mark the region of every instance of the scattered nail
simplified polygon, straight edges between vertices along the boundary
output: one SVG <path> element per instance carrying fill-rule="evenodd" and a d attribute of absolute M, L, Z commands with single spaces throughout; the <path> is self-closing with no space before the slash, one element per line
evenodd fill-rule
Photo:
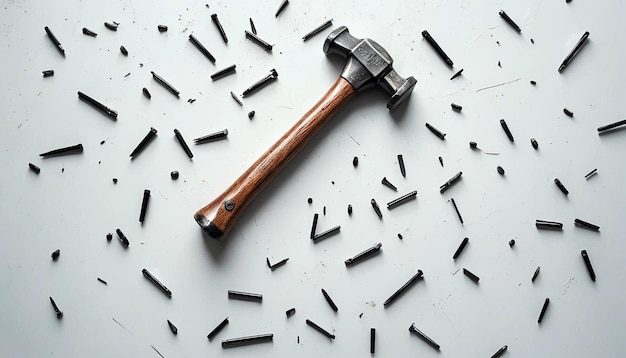
<path fill-rule="evenodd" d="M 537 322 L 540 324 L 542 321 L 547 309 L 550 302 L 550 298 L 546 298 L 543 305 Z"/>
<path fill-rule="evenodd" d="M 453 62 L 434 39 L 428 32 L 428 31 L 425 30 L 421 32 L 423 37 L 435 51 L 439 56 L 448 66 L 453 67 Z"/>
<path fill-rule="evenodd" d="M 352 208 L 351 204 L 349 204 L 347 210 L 349 215 L 353 214 L 352 213 Z"/>
<path fill-rule="evenodd" d="M 596 128 L 600 135 L 601 134 L 610 130 L 626 124 L 626 120 L 622 120 L 606 125 Z"/>
<path fill-rule="evenodd" d="M 459 105 L 454 103 L 451 103 L 451 107 L 454 111 L 459 112 L 463 111 L 462 110 L 462 106 Z"/>
<path fill-rule="evenodd" d="M 144 87 L 142 90 L 142 91 L 144 95 L 147 99 L 151 99 L 151 95 L 147 88 Z"/>
<path fill-rule="evenodd" d="M 575 225 L 581 227 L 586 228 L 592 231 L 599 231 L 600 227 L 596 225 L 590 223 L 577 218 L 575 220 Z"/>
<path fill-rule="evenodd" d="M 163 284 L 146 269 L 144 268 L 142 271 L 143 275 L 153 284 L 157 287 L 166 295 L 170 298 L 172 297 L 172 292 Z"/>
<path fill-rule="evenodd" d="M 310 237 L 312 240 L 315 236 L 315 235 L 317 224 L 319 214 L 315 213 L 313 218 L 313 222 L 312 224 Z"/>
<path fill-rule="evenodd" d="M 519 26 L 506 14 L 504 10 L 500 10 L 499 14 L 505 21 L 508 24 L 515 30 L 518 32 L 521 32 L 521 30 Z"/>
<path fill-rule="evenodd" d="M 113 178 L 112 180 L 114 184 L 117 184 L 118 180 L 117 178 Z"/>
<path fill-rule="evenodd" d="M 44 78 L 54 76 L 54 70 L 46 70 L 42 71 L 43 76 Z"/>
<path fill-rule="evenodd" d="M 207 336 L 208 340 L 212 340 L 216 335 L 220 333 L 223 328 L 229 323 L 229 319 L 227 316 L 223 321 L 216 326 Z"/>
<path fill-rule="evenodd" d="M 291 308 L 287 310 L 286 313 L 287 318 L 288 318 L 292 316 L 296 313 L 296 309 L 295 308 Z"/>
<path fill-rule="evenodd" d="M 189 158 L 191 159 L 193 158 L 193 154 L 185 141 L 182 135 L 178 129 L 174 129 L 174 133 L 177 140 Z"/>
<path fill-rule="evenodd" d="M 497 170 L 500 175 L 504 175 L 505 174 L 505 170 L 500 166 L 497 166 Z"/>
<path fill-rule="evenodd" d="M 358 166 L 358 157 L 355 156 L 353 159 L 352 163 L 355 168 Z"/>
<path fill-rule="evenodd" d="M 574 114 L 569 109 L 565 108 L 564 107 L 563 111 L 567 116 L 572 117 L 573 117 Z"/>
<path fill-rule="evenodd" d="M 194 141 L 196 145 L 203 144 L 220 140 L 226 139 L 228 135 L 228 131 L 229 130 L 225 129 L 224 130 L 213 133 L 194 139 Z"/>
<path fill-rule="evenodd" d="M 87 103 L 109 117 L 113 120 L 117 120 L 118 115 L 117 111 L 111 109 L 91 97 L 80 91 L 78 91 L 78 98 Z"/>
<path fill-rule="evenodd" d="M 123 55 L 128 56 L 128 52 L 126 48 L 124 46 L 120 46 L 120 50 Z"/>
<path fill-rule="evenodd" d="M 108 283 L 104 280 L 100 278 L 97 278 L 98 281 L 105 285 L 108 285 Z"/>
<path fill-rule="evenodd" d="M 321 241 L 321 240 L 337 233 L 340 231 L 340 226 L 336 226 L 326 231 L 319 234 L 317 234 L 311 239 L 315 242 Z"/>
<path fill-rule="evenodd" d="M 415 334 L 436 350 L 440 350 L 440 346 L 437 343 L 415 327 L 415 323 L 413 323 L 409 328 L 410 332 Z"/>
<path fill-rule="evenodd" d="M 139 219 L 139 222 L 143 224 L 147 210 L 150 197 L 150 190 L 145 189 L 143 195 Z"/>
<path fill-rule="evenodd" d="M 419 279 L 423 279 L 423 274 L 422 270 L 418 270 L 418 272 L 411 278 L 399 289 L 390 296 L 383 304 L 385 308 L 389 306 L 398 298 L 409 288 Z"/>
<path fill-rule="evenodd" d="M 458 172 L 457 174 L 447 181 L 447 182 L 440 186 L 440 193 L 442 194 L 446 191 L 461 179 L 462 173 L 463 172 Z"/>
<path fill-rule="evenodd" d="M 534 282 L 538 276 L 540 272 L 540 267 L 538 266 L 534 272 L 532 278 L 531 277 L 531 282 Z"/>
<path fill-rule="evenodd" d="M 312 204 L 313 200 L 313 199 L 309 197 L 307 200 L 308 204 Z"/>
<path fill-rule="evenodd" d="M 227 45 L 228 41 L 228 40 L 224 30 L 218 18 L 217 14 L 212 14 L 211 17 L 212 21 L 218 30 L 225 44 L 226 43 Z"/>
<path fill-rule="evenodd" d="M 467 244 L 469 240 L 467 237 L 465 238 L 464 238 L 459 246 L 455 252 L 453 256 L 453 259 L 456 260 L 460 255 L 463 251 Z"/>
<path fill-rule="evenodd" d="M 223 69 L 216 72 L 210 76 L 213 81 L 235 73 L 236 71 L 236 65 L 234 64 L 232 65 L 227 67 Z"/>
<path fill-rule="evenodd" d="M 238 291 L 228 290 L 228 298 L 230 299 L 234 299 L 248 301 L 252 301 L 256 302 L 261 303 L 263 298 L 261 294 L 251 293 Z"/>
<path fill-rule="evenodd" d="M 512 134 L 507 124 L 504 119 L 501 119 L 500 122 L 501 125 L 508 138 L 511 142 L 514 142 L 514 139 Z"/>
<path fill-rule="evenodd" d="M 49 299 L 54 310 L 58 319 L 61 319 L 63 316 L 63 312 L 59 310 L 59 309 L 56 303 L 52 297 L 49 297 Z"/>
<path fill-rule="evenodd" d="M 266 334 L 236 338 L 224 340 L 221 343 L 223 349 L 231 348 L 248 345 L 255 344 L 271 342 L 273 341 L 273 334 L 269 333 L 270 334 Z"/>
<path fill-rule="evenodd" d="M 180 92 L 171 85 L 161 77 L 158 75 L 153 71 L 151 71 L 152 74 L 155 81 L 161 85 L 178 98 Z"/>
<path fill-rule="evenodd" d="M 388 181 L 386 177 L 383 177 L 382 181 L 381 182 L 382 184 L 395 191 L 397 191 L 397 187 L 396 187 L 391 183 Z"/>
<path fill-rule="evenodd" d="M 265 77 L 262 79 L 258 81 L 248 88 L 242 93 L 242 96 L 245 97 L 257 91 L 272 82 L 277 79 L 278 75 L 277 71 L 275 69 L 271 69 L 269 74 Z"/>
<path fill-rule="evenodd" d="M 64 49 L 58 40 L 49 28 L 46 26 L 44 29 L 48 36 L 48 37 L 60 53 L 65 57 L 65 51 Z"/>
<path fill-rule="evenodd" d="M 255 34 L 246 30 L 245 31 L 246 38 L 247 38 L 251 40 L 258 45 L 268 52 L 272 52 L 273 45 L 270 44 L 259 37 Z"/>
<path fill-rule="evenodd" d="M 397 235 L 400 240 L 404 239 L 403 238 L 403 235 L 399 233 Z"/>
<path fill-rule="evenodd" d="M 595 282 L 596 280 L 596 276 L 593 268 L 589 258 L 588 254 L 586 250 L 582 250 L 581 252 L 581 256 L 582 256 L 590 276 L 591 280 Z"/>
<path fill-rule="evenodd" d="M 379 218 L 380 219 L 382 219 L 382 212 L 381 212 L 379 207 L 375 199 L 371 199 L 371 204 L 375 212 Z"/>
<path fill-rule="evenodd" d="M 248 114 L 248 118 L 251 119 L 255 116 L 255 111 L 253 110 L 254 111 L 250 111 Z"/>
<path fill-rule="evenodd" d="M 243 103 L 241 101 L 234 92 L 231 91 L 230 93 L 232 98 L 241 106 L 243 106 Z"/>
<path fill-rule="evenodd" d="M 476 142 L 472 141 L 470 141 L 469 144 L 470 148 L 474 150 L 477 150 L 478 149 L 477 144 Z"/>
<path fill-rule="evenodd" d="M 112 31 L 117 31 L 118 24 L 114 23 L 105 22 L 104 25 L 106 28 Z"/>
<path fill-rule="evenodd" d="M 156 129 L 151 127 L 149 131 L 146 135 L 133 151 L 132 151 L 130 155 L 131 159 L 133 159 L 140 154 L 151 141 L 155 138 L 157 134 L 157 130 Z"/>
<path fill-rule="evenodd" d="M 250 25 L 252 33 L 257 34 L 257 31 L 254 23 L 252 19 L 253 18 L 249 18 Z"/>
<path fill-rule="evenodd" d="M 563 224 L 559 222 L 548 221 L 536 219 L 536 225 L 537 229 L 546 230 L 562 230 Z"/>
<path fill-rule="evenodd" d="M 403 160 L 403 156 L 402 154 L 398 154 L 397 156 L 400 169 L 401 175 L 404 177 L 406 177 L 406 172 L 405 165 Z"/>
<path fill-rule="evenodd" d="M 97 33 L 93 32 L 93 31 L 88 29 L 84 27 L 83 29 L 82 27 L 82 33 L 85 35 L 93 37 L 97 37 Z"/>
<path fill-rule="evenodd" d="M 530 83 L 531 85 L 536 86 L 537 83 L 535 82 L 537 81 L 531 80 Z"/>
<path fill-rule="evenodd" d="M 425 123 L 425 126 L 434 134 L 440 139 L 443 140 L 445 140 L 445 136 L 446 134 L 441 132 L 441 131 L 436 128 L 428 123 Z"/>
<path fill-rule="evenodd" d="M 351 266 L 358 263 L 363 261 L 363 260 L 380 252 L 382 245 L 381 243 L 378 243 L 373 246 L 365 250 L 349 259 L 345 260 L 345 265 L 347 266 Z"/>
<path fill-rule="evenodd" d="M 36 165 L 32 163 L 29 163 L 29 166 L 30 170 L 37 174 L 40 174 L 41 169 Z"/>
<path fill-rule="evenodd" d="M 112 233 L 107 233 L 106 236 L 106 238 L 108 242 L 112 241 L 112 237 L 113 237 Z"/>
<path fill-rule="evenodd" d="M 443 160 L 444 159 L 440 156 L 438 157 L 441 167 L 444 167 Z"/>
<path fill-rule="evenodd" d="M 509 346 L 505 345 L 504 346 L 500 348 L 497 352 L 492 355 L 491 358 L 498 358 L 507 351 L 508 347 Z"/>
<path fill-rule="evenodd" d="M 451 80 L 453 80 L 458 77 L 461 76 L 461 75 L 463 71 L 463 69 L 460 70 L 453 75 L 450 79 Z"/>
<path fill-rule="evenodd" d="M 335 339 L 335 335 L 331 334 L 327 331 L 312 321 L 308 319 L 306 319 L 306 324 L 313 328 L 317 331 L 321 333 L 325 336 L 331 339 Z"/>
<path fill-rule="evenodd" d="M 375 353 L 375 344 L 376 330 L 375 328 L 371 328 L 370 331 L 370 353 L 373 354 Z"/>
<path fill-rule="evenodd" d="M 56 249 L 58 250 L 53 251 L 51 255 L 51 257 L 53 261 L 57 261 L 58 257 L 59 259 L 60 253 L 60 249 Z"/>
<path fill-rule="evenodd" d="M 463 273 L 475 283 L 478 284 L 480 278 L 470 271 L 465 268 L 463 268 Z"/>
<path fill-rule="evenodd" d="M 189 37 L 189 41 L 206 57 L 213 63 L 217 62 L 216 61 L 214 57 L 198 39 L 192 34 L 190 34 Z"/>
<path fill-rule="evenodd" d="M 554 181 L 555 184 L 563 194 L 568 195 L 569 193 L 569 191 L 567 189 L 563 184 L 558 178 L 555 178 Z"/>
<path fill-rule="evenodd" d="M 597 169 L 593 169 L 592 171 L 585 175 L 585 179 L 587 179 L 587 180 L 591 177 L 597 174 Z"/>
<path fill-rule="evenodd" d="M 270 268 L 272 271 L 286 264 L 289 259 L 290 258 L 286 258 L 272 265 L 270 265 Z"/>
<path fill-rule="evenodd" d="M 531 138 L 530 141 L 532 146 L 536 151 L 539 147 L 539 145 L 536 139 L 535 138 Z"/>
<path fill-rule="evenodd" d="M 77 144 L 77 145 L 61 148 L 53 150 L 40 154 L 41 157 L 45 158 L 57 156 L 76 154 L 79 154 L 83 152 L 83 148 L 82 144 Z"/>
<path fill-rule="evenodd" d="M 120 229 L 116 229 L 116 232 L 120 241 L 125 248 L 128 248 L 129 246 L 129 241 L 125 235 Z"/>
<path fill-rule="evenodd" d="M 509 246 L 512 248 L 515 244 L 515 240 L 513 239 L 512 238 L 509 242 Z"/>
<path fill-rule="evenodd" d="M 289 4 L 289 0 L 283 0 L 280 5 L 277 11 L 276 12 L 275 17 L 278 17 L 283 11 L 287 6 Z"/>
<path fill-rule="evenodd" d="M 450 200 L 455 211 L 462 225 L 464 223 L 463 219 L 458 208 L 454 199 L 455 198 L 451 198 Z"/>
<path fill-rule="evenodd" d="M 322 288 L 321 291 L 323 295 L 327 302 L 333 310 L 333 311 L 337 312 L 338 310 L 338 308 L 331 298 L 328 294 L 326 290 Z"/>
<path fill-rule="evenodd" d="M 169 320 L 167 320 L 168 325 L 170 329 L 174 335 L 177 335 L 178 331 L 177 327 Z"/>
<path fill-rule="evenodd" d="M 168 29 L 169 28 L 165 25 L 158 25 L 157 28 L 159 32 L 166 32 Z"/>
<path fill-rule="evenodd" d="M 314 29 L 302 37 L 303 42 L 308 40 L 319 33 L 332 26 L 332 23 L 333 19 L 330 19 L 325 22 Z"/>
<path fill-rule="evenodd" d="M 562 62 L 558 69 L 559 73 L 563 72 L 575 57 L 586 42 L 590 34 L 587 30 L 582 36 L 575 46 Z"/>

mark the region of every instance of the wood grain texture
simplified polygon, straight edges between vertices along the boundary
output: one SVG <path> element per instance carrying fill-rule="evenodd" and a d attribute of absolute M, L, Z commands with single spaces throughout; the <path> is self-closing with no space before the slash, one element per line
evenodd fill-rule
<path fill-rule="evenodd" d="M 339 77 L 324 96 L 288 131 L 253 164 L 222 194 L 195 214 L 194 217 L 200 226 L 210 235 L 216 239 L 223 235 L 227 235 L 238 217 L 244 209 L 254 198 L 285 166 L 304 146 L 335 112 L 355 94 L 354 88 L 344 79 Z M 234 203 L 234 208 L 230 211 L 226 210 L 225 203 L 230 200 Z"/>

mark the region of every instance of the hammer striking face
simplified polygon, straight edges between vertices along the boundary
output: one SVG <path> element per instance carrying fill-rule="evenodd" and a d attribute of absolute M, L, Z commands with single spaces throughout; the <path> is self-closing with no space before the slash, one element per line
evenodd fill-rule
<path fill-rule="evenodd" d="M 416 84 L 415 77 L 402 78 L 393 68 L 393 59 L 382 46 L 370 39 L 358 39 L 351 35 L 346 27 L 342 26 L 333 31 L 325 41 L 323 48 L 325 54 L 337 54 L 347 59 L 346 64 L 340 76 L 323 97 L 223 193 L 195 214 L 194 218 L 204 231 L 217 240 L 227 234 L 242 211 L 263 188 L 300 150 L 339 108 L 346 103 L 357 92 L 379 85 L 391 95 L 386 107 L 392 110 L 409 97 Z"/>

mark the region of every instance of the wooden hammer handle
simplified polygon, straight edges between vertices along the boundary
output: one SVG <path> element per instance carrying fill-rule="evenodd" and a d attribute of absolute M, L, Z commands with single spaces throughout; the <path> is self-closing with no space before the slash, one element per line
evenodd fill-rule
<path fill-rule="evenodd" d="M 351 84 L 340 76 L 324 96 L 288 131 L 236 180 L 227 190 L 206 206 L 195 213 L 194 217 L 203 230 L 212 237 L 217 239 L 229 232 L 237 218 L 243 210 L 253 199 L 288 162 L 293 158 L 336 111 L 356 93 Z"/>

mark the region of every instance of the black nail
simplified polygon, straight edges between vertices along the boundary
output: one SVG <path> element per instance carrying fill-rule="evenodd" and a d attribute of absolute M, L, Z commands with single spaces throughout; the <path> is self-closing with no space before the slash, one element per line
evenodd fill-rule
<path fill-rule="evenodd" d="M 497 170 L 500 175 L 504 175 L 505 174 L 505 170 L 500 166 L 497 166 Z"/>
<path fill-rule="evenodd" d="M 313 222 L 312 224 L 310 237 L 312 240 L 315 236 L 315 235 L 317 224 L 319 214 L 315 213 L 313 218 Z"/>
<path fill-rule="evenodd" d="M 313 200 L 310 196 L 307 200 L 308 204 L 312 204 L 313 202 Z"/>
<path fill-rule="evenodd" d="M 428 123 L 425 123 L 425 126 L 434 134 L 440 139 L 443 140 L 445 140 L 445 136 L 446 134 L 441 132 L 441 131 L 436 128 Z"/>
<path fill-rule="evenodd" d="M 316 234 L 312 239 L 314 242 L 318 242 L 330 236 L 340 232 L 340 226 L 336 226 L 332 228 L 319 234 Z"/>
<path fill-rule="evenodd" d="M 108 29 L 112 31 L 117 31 L 118 24 L 114 23 L 104 22 L 104 26 Z"/>
<path fill-rule="evenodd" d="M 132 152 L 131 151 L 130 157 L 133 159 L 140 154 L 151 141 L 155 138 L 157 134 L 157 130 L 156 129 L 151 127 L 151 128 L 144 138 L 142 140 Z"/>
<path fill-rule="evenodd" d="M 559 189 L 563 194 L 568 195 L 569 193 L 569 192 L 562 182 L 557 178 L 556 179 L 555 177 L 554 182 Z"/>
<path fill-rule="evenodd" d="M 453 256 L 453 259 L 456 260 L 460 255 L 463 251 L 467 244 L 469 240 L 467 237 L 465 238 L 464 238 L 459 246 L 455 252 Z"/>
<path fill-rule="evenodd" d="M 326 213 L 326 206 L 324 206 L 323 209 L 323 214 L 325 217 Z"/>
<path fill-rule="evenodd" d="M 142 91 L 144 95 L 147 99 L 151 99 L 151 95 L 147 88 L 144 87 L 142 90 Z"/>
<path fill-rule="evenodd" d="M 166 32 L 168 30 L 168 26 L 164 25 L 161 25 L 161 24 L 157 26 L 158 31 L 161 32 Z"/>
<path fill-rule="evenodd" d="M 177 180 L 179 177 L 179 172 L 177 171 L 172 171 L 170 174 L 172 180 Z"/>
<path fill-rule="evenodd" d="M 241 106 L 243 106 L 243 103 L 241 101 L 234 92 L 231 91 L 230 93 L 232 98 Z"/>
<path fill-rule="evenodd" d="M 104 280 L 100 278 L 97 278 L 98 281 L 105 285 L 108 285 L 108 283 Z"/>
<path fill-rule="evenodd" d="M 355 168 L 358 166 L 358 157 L 355 156 L 353 159 L 352 163 Z"/>
<path fill-rule="evenodd" d="M 390 210 L 395 208 L 412 200 L 416 199 L 417 193 L 417 191 L 415 190 L 398 198 L 391 201 L 387 203 L 387 209 Z"/>
<path fill-rule="evenodd" d="M 333 310 L 333 311 L 337 312 L 338 310 L 338 308 L 331 298 L 328 294 L 326 290 L 322 288 L 321 291 L 323 295 L 327 302 Z"/>
<path fill-rule="evenodd" d="M 335 339 L 335 335 L 332 334 L 327 331 L 312 321 L 308 319 L 306 319 L 306 324 L 313 328 L 317 331 L 321 333 L 325 336 L 331 339 Z"/>
<path fill-rule="evenodd" d="M 286 264 L 289 259 L 290 258 L 286 258 L 272 265 L 270 265 L 270 268 L 272 271 Z"/>
<path fill-rule="evenodd" d="M 499 14 L 505 21 L 507 23 L 514 29 L 518 32 L 521 32 L 521 30 L 519 26 L 503 11 L 505 10 L 501 10 L 499 13 Z"/>
<path fill-rule="evenodd" d="M 295 308 L 291 308 L 287 310 L 286 313 L 287 318 L 288 318 L 292 316 L 296 313 L 296 309 Z"/>
<path fill-rule="evenodd" d="M 501 125 L 508 138 L 511 142 L 514 142 L 514 139 L 512 134 L 507 124 L 504 119 L 501 119 L 500 122 Z"/>
<path fill-rule="evenodd" d="M 547 309 L 550 302 L 550 298 L 546 298 L 543 305 L 537 322 L 540 324 L 542 321 Z"/>
<path fill-rule="evenodd" d="M 58 250 L 53 251 L 51 255 L 52 260 L 55 261 L 59 258 L 60 254 L 60 249 L 56 249 Z"/>
<path fill-rule="evenodd" d="M 415 334 L 436 350 L 440 350 L 440 346 L 437 343 L 415 327 L 415 323 L 413 323 L 409 328 L 410 332 Z"/>
<path fill-rule="evenodd" d="M 558 70 L 559 73 L 563 72 L 565 69 L 571 62 L 575 57 L 586 42 L 590 34 L 587 30 L 582 36 L 575 46 L 563 61 L 559 67 Z"/>
<path fill-rule="evenodd" d="M 147 210 L 150 197 L 150 190 L 145 189 L 147 190 L 144 190 L 139 219 L 139 222 L 143 224 Z"/>
<path fill-rule="evenodd" d="M 112 180 L 115 185 L 118 181 L 118 179 L 117 178 L 113 178 Z"/>
<path fill-rule="evenodd" d="M 532 146 L 536 151 L 539 147 L 539 145 L 536 139 L 535 138 L 531 138 L 530 141 Z"/>
<path fill-rule="evenodd" d="M 504 346 L 500 348 L 497 352 L 492 355 L 491 358 L 498 358 L 507 351 L 508 347 L 509 346 L 505 345 Z"/>
<path fill-rule="evenodd" d="M 347 210 L 349 215 L 351 216 L 352 212 L 352 208 L 351 204 L 349 204 Z"/>
<path fill-rule="evenodd" d="M 206 57 L 213 63 L 217 62 L 215 58 L 206 48 L 193 34 L 189 34 L 189 41 Z"/>
<path fill-rule="evenodd" d="M 534 282 L 538 276 L 540 272 L 540 266 L 538 266 L 534 272 L 532 278 L 531 277 L 531 282 Z"/>
<path fill-rule="evenodd" d="M 442 194 L 446 191 L 461 179 L 462 173 L 463 172 L 458 172 L 457 174 L 447 181 L 447 182 L 440 186 L 440 193 Z"/>
<path fill-rule="evenodd" d="M 82 33 L 85 35 L 93 37 L 97 37 L 97 33 L 93 32 L 93 31 L 88 29 L 84 27 L 83 29 L 82 27 Z"/>
<path fill-rule="evenodd" d="M 161 77 L 158 75 L 153 71 L 151 71 L 152 74 L 155 81 L 161 85 L 165 88 L 171 93 L 177 97 L 179 97 L 180 92 L 171 85 Z"/>
<path fill-rule="evenodd" d="M 330 19 L 325 22 L 314 29 L 302 37 L 303 42 L 308 40 L 319 33 L 332 26 L 332 23 L 333 19 Z"/>
<path fill-rule="evenodd" d="M 233 348 L 236 347 L 254 344 L 265 343 L 273 341 L 273 334 L 269 333 L 270 334 L 264 334 L 260 335 L 250 336 L 236 338 L 224 340 L 221 343 L 223 349 Z"/>
<path fill-rule="evenodd" d="M 53 43 L 59 52 L 64 56 L 65 56 L 65 51 L 64 49 L 58 40 L 49 28 L 46 26 L 44 29 L 52 43 Z"/>
<path fill-rule="evenodd" d="M 125 248 L 128 248 L 129 246 L 129 241 L 125 235 L 120 229 L 116 229 L 116 232 L 120 241 Z"/>
<path fill-rule="evenodd" d="M 382 184 L 395 191 L 397 191 L 397 187 L 396 187 L 391 183 L 388 181 L 386 177 L 383 177 L 382 181 L 381 182 Z"/>
<path fill-rule="evenodd" d="M 573 117 L 574 114 L 567 108 L 564 108 L 563 111 L 567 116 L 572 117 Z"/>
<path fill-rule="evenodd" d="M 592 171 L 585 175 L 585 179 L 588 179 L 594 175 L 598 174 L 597 173 L 597 169 L 593 169 Z"/>
<path fill-rule="evenodd" d="M 382 245 L 381 243 L 378 243 L 373 246 L 365 250 L 349 259 L 345 260 L 345 264 L 346 266 L 350 266 L 358 263 L 361 262 L 367 258 L 372 256 L 380 252 Z"/>
<path fill-rule="evenodd" d="M 106 238 L 108 242 L 112 241 L 112 235 L 113 237 L 112 233 L 107 233 L 106 236 Z"/>
<path fill-rule="evenodd" d="M 272 51 L 273 45 L 270 44 L 259 37 L 255 34 L 246 30 L 245 31 L 246 38 L 247 38 L 251 40 L 258 45 L 267 51 L 270 52 Z"/>
<path fill-rule="evenodd" d="M 401 296 L 408 288 L 412 286 L 413 283 L 419 279 L 423 278 L 423 274 L 422 270 L 418 270 L 418 272 L 411 278 L 400 288 L 389 297 L 383 304 L 385 308 L 392 304 L 395 300 Z"/>
<path fill-rule="evenodd" d="M 234 299 L 247 301 L 251 301 L 261 303 L 263 298 L 261 294 L 251 293 L 238 291 L 228 290 L 228 298 L 230 299 Z"/>
<path fill-rule="evenodd" d="M 623 125 L 626 125 L 626 120 L 621 120 L 610 124 L 599 127 L 597 129 L 598 132 L 601 133 L 605 132 Z"/>
<path fill-rule="evenodd" d="M 211 17 L 213 23 L 214 23 L 218 30 L 223 40 L 227 45 L 228 41 L 228 40 L 225 32 L 218 18 L 217 14 L 212 14 Z"/>
<path fill-rule="evenodd" d="M 464 268 L 463 269 L 463 273 L 475 283 L 478 284 L 480 278 L 470 271 Z"/>
<path fill-rule="evenodd" d="M 41 169 L 36 165 L 32 163 L 29 163 L 29 167 L 34 173 L 39 174 L 40 174 Z"/>
<path fill-rule="evenodd" d="M 448 66 L 453 67 L 453 62 L 434 39 L 428 32 L 429 31 L 424 30 L 422 33 L 423 38 L 427 41 L 436 52 L 439 56 Z"/>
<path fill-rule="evenodd" d="M 272 82 L 277 79 L 278 75 L 277 71 L 275 69 L 271 69 L 269 74 L 265 77 L 248 88 L 242 93 L 242 96 L 245 97 L 257 91 Z"/>
<path fill-rule="evenodd" d="M 375 353 L 375 344 L 376 330 L 375 328 L 371 328 L 370 331 L 370 353 L 373 354 Z"/>
<path fill-rule="evenodd" d="M 225 129 L 224 130 L 213 133 L 194 139 L 195 144 L 197 145 L 199 144 L 203 144 L 220 140 L 226 139 L 228 135 L 228 131 L 229 130 Z"/>
<path fill-rule="evenodd" d="M 576 218 L 574 222 L 575 222 L 575 225 L 581 227 L 586 228 L 593 231 L 599 231 L 600 227 L 596 225 L 590 223 L 577 218 Z"/>
<path fill-rule="evenodd" d="M 178 331 L 177 327 L 169 320 L 167 320 L 168 325 L 170 329 L 174 335 L 177 335 Z"/>
<path fill-rule="evenodd" d="M 248 118 L 251 120 L 255 115 L 255 111 L 253 110 L 254 111 L 250 111 L 248 114 Z"/>
<path fill-rule="evenodd" d="M 54 76 L 54 70 L 46 70 L 42 71 L 42 72 L 44 79 L 45 77 L 49 77 Z"/>
<path fill-rule="evenodd" d="M 229 323 L 229 319 L 227 316 L 223 321 L 216 326 L 207 336 L 208 340 L 212 340 L 216 335 L 220 333 L 223 328 Z"/>
<path fill-rule="evenodd" d="M 581 256 L 582 256 L 590 276 L 591 280 L 595 282 L 596 280 L 596 276 L 593 268 L 589 258 L 588 254 L 586 250 L 582 250 L 581 252 Z"/>
<path fill-rule="evenodd" d="M 548 221 L 536 219 L 536 225 L 537 229 L 546 230 L 562 230 L 563 224 L 559 222 Z"/>
<path fill-rule="evenodd" d="M 443 167 L 444 166 L 443 161 L 443 159 L 440 155 L 438 158 L 441 166 Z"/>
<path fill-rule="evenodd" d="M 40 154 L 39 156 L 45 158 L 57 156 L 76 154 L 79 154 L 83 152 L 83 148 L 82 144 L 77 144 L 77 145 L 61 148 Z"/>
<path fill-rule="evenodd" d="M 250 25 L 252 33 L 257 34 L 257 31 L 254 23 L 252 19 L 253 18 L 249 18 Z"/>
<path fill-rule="evenodd" d="M 405 177 L 406 177 L 406 170 L 405 165 L 403 160 L 403 156 L 402 154 L 398 154 L 397 156 L 400 170 L 402 176 Z"/>
<path fill-rule="evenodd" d="M 470 141 L 469 144 L 470 148 L 474 150 L 477 150 L 478 149 L 477 144 L 476 142 L 472 141 Z"/>
<path fill-rule="evenodd" d="M 371 199 L 371 204 L 373 208 L 373 209 L 379 218 L 380 219 L 382 219 L 382 212 L 381 212 L 379 207 L 375 199 Z"/>
<path fill-rule="evenodd" d="M 111 109 L 91 97 L 80 91 L 78 91 L 78 98 L 89 104 L 93 107 L 97 109 L 109 117 L 114 120 L 118 120 L 117 119 L 118 114 L 117 111 Z"/>
<path fill-rule="evenodd" d="M 463 71 L 463 69 L 460 70 L 453 75 L 450 79 L 451 80 L 453 80 L 461 75 Z"/>
<path fill-rule="evenodd" d="M 52 297 L 49 297 L 51 304 L 52 305 L 58 319 L 61 319 L 63 316 L 63 312 L 59 310 L 59 309 L 56 303 Z"/>
<path fill-rule="evenodd" d="M 509 246 L 512 248 L 515 244 L 515 240 L 513 239 L 512 238 L 509 242 Z"/>
<path fill-rule="evenodd" d="M 213 81 L 235 73 L 236 71 L 236 65 L 234 64 L 230 66 L 216 72 L 210 76 Z"/>
<path fill-rule="evenodd" d="M 283 0 L 280 5 L 277 11 L 276 12 L 275 17 L 278 17 L 287 6 L 289 4 L 289 0 Z"/>
<path fill-rule="evenodd" d="M 166 295 L 170 298 L 172 297 L 172 292 L 163 284 L 146 269 L 144 268 L 142 271 L 143 275 L 152 283 L 157 287 Z"/>
<path fill-rule="evenodd" d="M 463 219 L 458 208 L 454 199 L 455 198 L 451 198 L 451 200 L 450 200 L 455 211 L 462 225 L 464 223 Z"/>
<path fill-rule="evenodd" d="M 532 80 L 530 82 L 531 85 L 535 86 L 536 85 L 536 81 Z"/>
<path fill-rule="evenodd" d="M 193 158 L 193 154 L 185 141 L 182 135 L 178 129 L 174 129 L 174 133 L 177 140 L 189 158 L 191 159 Z"/>
<path fill-rule="evenodd" d="M 120 46 L 120 50 L 123 55 L 128 56 L 128 52 L 126 48 L 124 46 Z"/>
<path fill-rule="evenodd" d="M 462 110 L 462 106 L 459 105 L 454 103 L 451 103 L 451 106 L 452 110 L 456 111 L 457 112 L 461 112 Z"/>

